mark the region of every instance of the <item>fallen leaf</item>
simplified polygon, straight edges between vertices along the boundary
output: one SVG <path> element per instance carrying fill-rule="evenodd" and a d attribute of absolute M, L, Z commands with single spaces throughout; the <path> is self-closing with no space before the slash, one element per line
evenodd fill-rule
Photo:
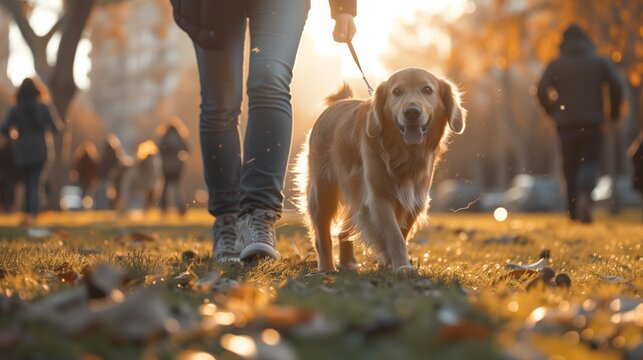
<path fill-rule="evenodd" d="M 99 264 L 94 270 L 87 273 L 87 280 L 86 284 L 89 297 L 93 299 L 102 298 L 111 294 L 113 290 L 121 288 L 127 283 L 128 277 L 127 273 L 123 269 L 104 264 Z"/>
<path fill-rule="evenodd" d="M 81 278 L 80 274 L 75 271 L 71 270 L 67 271 L 61 272 L 57 274 L 58 278 L 61 282 L 68 283 L 73 283 L 80 279 Z"/>
<path fill-rule="evenodd" d="M 437 338 L 437 342 L 440 344 L 446 344 L 456 342 L 471 340 L 484 340 L 489 338 L 492 334 L 492 327 L 467 320 L 461 320 L 456 323 L 444 326 L 438 331 Z"/>
<path fill-rule="evenodd" d="M 220 276 L 219 272 L 212 272 L 205 274 L 199 278 L 199 279 L 194 282 L 194 286 L 203 290 L 209 290 L 221 280 L 221 276 Z"/>
<path fill-rule="evenodd" d="M 133 232 L 129 234 L 130 238 L 135 242 L 152 242 L 156 241 L 156 238 L 150 235 L 140 232 Z"/>
<path fill-rule="evenodd" d="M 88 256 L 96 254 L 100 254 L 102 251 L 101 249 L 85 247 L 80 249 L 79 248 L 79 253 L 84 256 Z"/>
<path fill-rule="evenodd" d="M 614 283 L 623 283 L 630 284 L 632 283 L 628 280 L 621 277 L 617 276 L 608 275 L 596 274 L 596 276 L 606 281 Z"/>
<path fill-rule="evenodd" d="M 260 318 L 264 319 L 271 327 L 279 328 L 288 327 L 305 323 L 310 322 L 315 314 L 314 310 L 300 308 L 292 306 L 288 306 L 270 305 L 261 313 Z"/>
<path fill-rule="evenodd" d="M 114 304 L 96 312 L 100 322 L 105 325 L 113 337 L 131 341 L 136 341 L 147 340 L 164 334 L 169 331 L 175 331 L 180 326 L 176 320 L 171 317 L 169 309 L 162 297 L 158 287 L 145 287 L 138 290 L 127 296 L 123 302 Z"/>
<path fill-rule="evenodd" d="M 537 261 L 533 263 L 524 265 L 519 264 L 509 263 L 505 265 L 505 269 L 512 270 L 520 269 L 523 270 L 541 270 L 546 267 L 545 266 L 547 262 L 547 259 L 543 258 L 542 258 Z"/>
<path fill-rule="evenodd" d="M 531 241 L 527 237 L 514 235 L 502 235 L 500 236 L 492 237 L 484 240 L 483 243 L 484 245 L 497 244 L 509 244 L 526 245 Z"/>

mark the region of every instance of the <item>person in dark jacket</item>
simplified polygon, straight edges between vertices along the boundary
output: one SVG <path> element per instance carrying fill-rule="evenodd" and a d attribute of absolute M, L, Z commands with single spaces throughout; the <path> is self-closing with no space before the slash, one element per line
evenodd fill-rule
<path fill-rule="evenodd" d="M 15 164 L 13 152 L 13 145 L 10 138 L 0 137 L 0 209 L 7 213 L 13 212 L 13 209 L 15 188 L 20 179 L 18 170 Z"/>
<path fill-rule="evenodd" d="M 88 208 L 93 207 L 93 198 L 95 194 L 98 183 L 98 175 L 101 159 L 97 149 L 94 143 L 85 140 L 77 149 L 74 155 L 74 165 L 72 170 L 70 173 L 70 179 L 76 183 L 80 187 L 82 191 L 83 207 Z"/>
<path fill-rule="evenodd" d="M 183 197 L 179 183 L 180 177 L 186 161 L 188 157 L 188 149 L 187 140 L 188 132 L 182 121 L 178 117 L 174 117 L 166 125 L 159 130 L 160 136 L 158 146 L 162 164 L 163 177 L 164 179 L 160 202 L 161 209 L 165 212 L 168 206 L 168 200 L 171 191 L 174 193 L 175 205 L 181 215 L 185 214 L 186 210 L 186 204 Z"/>
<path fill-rule="evenodd" d="M 620 106 L 622 97 L 621 82 L 614 66 L 609 60 L 596 54 L 593 42 L 585 32 L 578 25 L 572 25 L 564 32 L 560 50 L 560 55 L 547 66 L 538 85 L 537 96 L 546 113 L 554 119 L 561 146 L 563 162 L 563 172 L 566 184 L 569 215 L 571 219 L 587 223 L 592 222 L 592 201 L 590 195 L 597 178 L 603 139 L 604 106 L 603 93 L 604 85 L 609 87 L 611 121 L 616 122 L 620 116 Z"/>
<path fill-rule="evenodd" d="M 641 197 L 641 209 L 643 210 L 643 131 L 641 131 L 638 136 L 631 145 L 628 151 L 628 154 L 633 164 L 633 188 L 640 193 Z M 643 218 L 643 211 L 642 212 L 642 220 Z"/>
<path fill-rule="evenodd" d="M 98 188 L 96 196 L 95 208 L 100 210 L 115 209 L 117 202 L 118 194 L 120 187 L 120 181 L 125 170 L 133 161 L 126 153 L 117 135 L 113 134 L 109 134 L 103 148 L 103 150 L 100 156 L 101 160 L 98 169 Z"/>
<path fill-rule="evenodd" d="M 25 197 L 24 208 L 26 214 L 36 217 L 40 210 L 39 204 L 40 181 L 41 173 L 48 157 L 48 148 L 45 135 L 48 131 L 56 132 L 58 128 L 52 117 L 47 105 L 39 101 L 40 93 L 32 79 L 27 78 L 22 83 L 17 92 L 17 104 L 9 110 L 6 120 L 0 128 L 0 132 L 13 140 L 13 154 L 15 163 L 22 175 L 25 188 Z"/>
<path fill-rule="evenodd" d="M 282 192 L 290 149 L 292 128 L 292 112 L 290 89 L 293 67 L 300 39 L 310 6 L 310 0 L 257 0 L 241 1 L 207 0 L 172 0 L 176 22 L 194 41 L 201 85 L 200 137 L 206 185 L 209 193 L 209 212 L 216 217 L 214 228 L 214 260 L 218 262 L 233 261 L 250 261 L 261 258 L 278 258 L 274 224 L 282 212 L 284 196 Z M 335 21 L 333 36 L 337 42 L 350 42 L 356 30 L 353 19 L 356 13 L 356 0 L 330 0 L 331 14 Z M 244 140 L 240 139 L 238 127 L 243 85 L 244 41 L 248 27 L 250 36 L 249 71 L 246 87 L 249 100 L 248 122 Z"/>

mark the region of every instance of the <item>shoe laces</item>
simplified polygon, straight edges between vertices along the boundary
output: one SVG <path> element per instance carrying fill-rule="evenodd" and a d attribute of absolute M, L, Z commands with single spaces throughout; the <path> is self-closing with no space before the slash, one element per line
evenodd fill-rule
<path fill-rule="evenodd" d="M 222 216 L 215 222 L 214 232 L 214 236 L 216 243 L 216 247 L 220 250 L 219 253 L 222 254 L 226 254 L 235 253 L 236 233 L 235 229 L 236 217 L 232 216 Z"/>
<path fill-rule="evenodd" d="M 251 224 L 250 229 L 251 235 L 255 241 L 259 241 L 268 243 L 272 245 L 275 245 L 271 243 L 274 241 L 274 223 L 277 217 L 273 211 L 267 210 L 255 210 L 251 216 Z"/>

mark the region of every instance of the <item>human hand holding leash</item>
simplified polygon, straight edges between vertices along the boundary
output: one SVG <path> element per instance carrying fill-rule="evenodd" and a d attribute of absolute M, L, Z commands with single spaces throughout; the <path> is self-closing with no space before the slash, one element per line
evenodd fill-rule
<path fill-rule="evenodd" d="M 333 37 L 335 41 L 341 43 L 345 43 L 350 42 L 356 33 L 356 29 L 353 15 L 346 13 L 341 13 L 336 16 L 335 22 L 335 26 L 333 32 Z"/>

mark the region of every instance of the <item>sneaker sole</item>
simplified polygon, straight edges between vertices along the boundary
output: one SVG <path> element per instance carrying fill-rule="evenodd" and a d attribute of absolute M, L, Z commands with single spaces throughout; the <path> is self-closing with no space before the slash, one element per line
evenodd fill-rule
<path fill-rule="evenodd" d="M 259 260 L 265 258 L 269 258 L 277 260 L 281 257 L 275 248 L 267 244 L 261 243 L 253 243 L 246 246 L 243 250 L 240 255 L 240 260 L 246 262 L 251 262 Z"/>

